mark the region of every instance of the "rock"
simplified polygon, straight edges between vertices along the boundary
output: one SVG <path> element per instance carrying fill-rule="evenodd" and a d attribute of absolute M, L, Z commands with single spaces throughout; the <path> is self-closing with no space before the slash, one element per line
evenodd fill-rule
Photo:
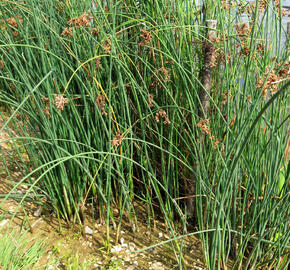
<path fill-rule="evenodd" d="M 93 231 L 90 227 L 86 226 L 85 227 L 85 233 L 88 234 L 92 235 L 93 233 Z"/>
<path fill-rule="evenodd" d="M 128 268 L 125 269 L 128 270 L 132 270 L 136 269 L 136 267 L 132 265 L 133 266 L 129 266 Z"/>
<path fill-rule="evenodd" d="M 151 266 L 153 270 L 165 270 L 165 269 L 161 262 L 156 262 L 151 265 L 153 266 Z"/>
<path fill-rule="evenodd" d="M 111 249 L 112 254 L 114 252 L 120 252 L 122 250 L 122 246 L 120 245 L 115 245 L 117 246 L 113 246 Z"/>
<path fill-rule="evenodd" d="M 39 206 L 33 213 L 33 216 L 36 217 L 40 217 L 42 213 L 43 208 L 41 207 L 43 206 Z"/>
<path fill-rule="evenodd" d="M 5 220 L 4 220 L 0 223 L 0 227 L 1 227 L 5 226 L 8 222 L 10 220 L 7 219 Z"/>

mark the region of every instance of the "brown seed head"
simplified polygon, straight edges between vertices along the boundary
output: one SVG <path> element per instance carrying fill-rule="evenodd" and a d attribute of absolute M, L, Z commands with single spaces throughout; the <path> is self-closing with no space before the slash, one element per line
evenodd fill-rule
<path fill-rule="evenodd" d="M 64 105 L 68 104 L 68 99 L 63 97 L 63 95 L 55 94 L 54 95 L 55 99 L 54 100 L 52 103 L 54 103 L 56 106 L 57 110 L 58 110 L 62 111 L 64 107 Z"/>
<path fill-rule="evenodd" d="M 99 93 L 96 99 L 96 103 L 99 109 L 100 111 L 101 109 L 102 115 L 107 115 L 107 113 L 105 111 L 105 97 L 100 93 Z"/>
<path fill-rule="evenodd" d="M 68 24 L 71 26 L 79 27 L 82 26 L 89 27 L 90 25 L 90 18 L 88 14 L 86 13 L 83 14 L 76 18 L 74 18 L 68 21 Z"/>
<path fill-rule="evenodd" d="M 171 124 L 171 123 L 168 117 L 167 118 L 167 113 L 162 109 L 161 108 L 157 114 L 156 112 L 155 119 L 158 124 L 160 122 L 160 118 L 159 117 L 163 118 L 164 121 L 162 122 L 165 124 L 169 124 L 167 125 Z"/>
<path fill-rule="evenodd" d="M 144 29 L 141 29 L 141 34 L 142 40 L 139 44 L 139 46 L 143 46 L 147 45 L 152 42 L 153 36 L 152 38 L 152 34 Z"/>
<path fill-rule="evenodd" d="M 114 137 L 112 141 L 111 139 L 111 142 L 113 146 L 117 146 L 117 147 L 121 145 L 122 143 L 122 141 L 124 137 L 125 136 L 121 135 L 121 133 L 119 130 L 115 136 Z"/>
<path fill-rule="evenodd" d="M 153 94 L 149 94 L 148 97 L 148 101 L 147 99 L 148 105 L 151 109 L 153 107 L 153 103 L 152 103 L 154 99 L 154 95 Z"/>
<path fill-rule="evenodd" d="M 67 27 L 69 28 L 64 28 L 64 29 L 61 34 L 63 36 L 68 36 L 72 37 L 73 36 L 72 27 Z"/>
<path fill-rule="evenodd" d="M 211 134 L 211 131 L 209 127 L 208 128 L 209 119 L 201 119 L 197 125 L 197 127 L 199 127 L 204 134 L 209 135 Z"/>
<path fill-rule="evenodd" d="M 19 25 L 23 23 L 23 21 L 21 17 L 19 16 L 18 16 L 15 18 L 13 17 L 8 18 L 6 21 L 9 25 L 11 27 L 17 28 Z M 18 19 L 18 20 L 17 22 L 16 18 Z"/>
<path fill-rule="evenodd" d="M 0 70 L 4 68 L 4 64 L 3 60 L 0 59 Z"/>

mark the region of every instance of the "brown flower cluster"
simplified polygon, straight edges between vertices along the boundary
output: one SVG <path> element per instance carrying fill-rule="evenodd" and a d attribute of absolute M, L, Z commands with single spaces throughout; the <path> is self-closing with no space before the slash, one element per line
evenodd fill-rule
<path fill-rule="evenodd" d="M 232 58 L 230 57 L 232 56 L 228 55 L 227 56 L 225 60 L 225 53 L 222 51 L 220 51 L 218 55 L 218 61 L 224 63 L 225 63 L 225 61 L 228 63 L 230 63 Z"/>
<path fill-rule="evenodd" d="M 278 76 L 284 78 L 290 75 L 290 61 L 286 61 L 288 62 L 285 62 L 283 66 L 281 65 L 283 64 L 277 63 L 277 67 L 278 71 L 276 72 L 278 72 Z"/>
<path fill-rule="evenodd" d="M 144 29 L 141 29 L 141 34 L 142 40 L 139 44 L 139 46 L 143 46 L 147 45 L 152 42 L 153 36 L 152 38 L 152 34 L 148 31 Z"/>
<path fill-rule="evenodd" d="M 42 97 L 41 100 L 42 100 L 46 103 L 46 107 L 42 110 L 49 118 L 50 116 L 50 111 L 49 110 L 50 106 L 49 102 L 49 98 L 45 97 Z"/>
<path fill-rule="evenodd" d="M 13 83 L 11 82 L 10 81 L 9 85 L 12 91 L 16 90 L 15 89 L 15 87 Z"/>
<path fill-rule="evenodd" d="M 68 21 L 68 24 L 71 26 L 78 27 L 82 26 L 89 27 L 90 25 L 90 18 L 88 14 L 86 13 L 85 13 L 80 16 L 76 18 L 74 18 Z"/>
<path fill-rule="evenodd" d="M 73 29 L 72 27 L 67 27 L 65 28 L 64 29 L 61 34 L 63 36 L 68 36 L 72 37 L 73 35 L 73 31 L 72 33 Z"/>
<path fill-rule="evenodd" d="M 267 9 L 269 3 L 268 2 L 270 1 L 266 0 L 260 0 L 259 3 L 259 4 L 258 8 L 260 12 L 262 12 Z"/>
<path fill-rule="evenodd" d="M 256 8 L 256 4 L 254 3 L 249 3 L 246 5 L 240 5 L 240 12 L 243 13 L 248 13 L 246 14 L 250 15 L 254 12 Z M 269 0 L 260 0 L 259 3 L 258 8 L 259 12 L 263 12 L 266 8 L 267 9 L 269 2 Z"/>
<path fill-rule="evenodd" d="M 96 99 L 96 103 L 99 109 L 102 113 L 102 115 L 105 115 L 106 117 L 107 113 L 106 111 L 105 113 L 105 97 L 100 93 L 99 93 Z"/>
<path fill-rule="evenodd" d="M 110 39 L 109 39 L 105 41 L 103 46 L 102 46 L 104 50 L 105 53 L 107 54 L 111 54 L 111 49 L 112 43 Z"/>
<path fill-rule="evenodd" d="M 13 37 L 17 37 L 19 34 L 17 30 L 21 25 L 22 27 L 23 19 L 18 15 L 15 17 L 11 17 L 6 20 L 7 23 L 9 27 L 12 31 L 12 33 Z"/>
<path fill-rule="evenodd" d="M 96 58 L 95 61 L 95 69 L 97 70 L 101 68 L 102 66 L 101 62 L 101 58 L 99 57 L 100 58 Z"/>
<path fill-rule="evenodd" d="M 170 69 L 168 68 L 163 67 L 161 68 L 157 71 L 157 73 L 161 73 L 163 78 L 164 82 L 169 82 L 170 80 Z"/>
<path fill-rule="evenodd" d="M 257 45 L 257 49 L 256 49 L 258 53 L 262 56 L 263 56 L 265 52 L 264 47 L 262 43 L 258 43 Z"/>
<path fill-rule="evenodd" d="M 241 41 L 241 45 L 240 43 L 241 47 L 242 51 L 241 49 L 240 54 L 242 54 L 246 56 L 248 56 L 250 52 L 250 48 L 246 45 L 244 44 L 246 43 L 242 42 Z"/>
<path fill-rule="evenodd" d="M 50 102 L 53 104 L 55 104 L 57 110 L 63 111 L 65 105 L 68 104 L 68 99 L 63 97 L 63 95 L 58 94 L 54 94 L 54 100 Z M 43 112 L 48 116 L 50 116 L 49 107 L 50 109 L 49 98 L 45 97 L 40 98 L 46 103 L 46 106 L 44 110 L 43 108 Z"/>
<path fill-rule="evenodd" d="M 83 13 L 82 15 L 76 18 L 73 18 L 68 21 L 69 27 L 64 28 L 61 35 L 65 36 L 69 36 L 72 37 L 73 35 L 73 27 L 75 27 L 75 28 L 83 26 L 84 27 L 90 27 L 90 17 L 87 13 Z M 97 29 L 95 28 L 92 29 L 92 34 L 97 35 L 98 33 Z"/>
<path fill-rule="evenodd" d="M 55 94 L 54 95 L 55 98 L 54 101 L 51 102 L 56 105 L 57 110 L 58 110 L 62 111 L 64 107 L 64 105 L 68 104 L 68 99 L 63 97 L 63 95 Z"/>
<path fill-rule="evenodd" d="M 206 135 L 210 135 L 211 133 L 211 131 L 208 125 L 209 123 L 209 119 L 200 119 L 199 123 L 197 123 L 197 127 L 199 127 L 201 129 L 202 133 Z"/>
<path fill-rule="evenodd" d="M 256 88 L 261 90 L 264 84 L 263 92 L 262 90 L 262 95 L 263 97 L 267 97 L 267 91 L 269 90 L 271 94 L 272 95 L 276 93 L 277 92 L 279 83 L 285 80 L 289 76 L 290 72 L 290 61 L 288 61 L 282 66 L 281 64 L 277 64 L 278 69 L 277 70 L 273 69 L 269 71 L 269 68 L 266 68 L 266 71 L 263 77 L 257 79 Z"/>
<path fill-rule="evenodd" d="M 277 10 L 278 15 L 280 15 L 280 0 L 274 0 L 274 3 Z M 286 11 L 283 7 L 281 10 L 281 16 L 286 16 Z"/>
<path fill-rule="evenodd" d="M 243 40 L 244 37 L 248 36 L 251 30 L 249 26 L 249 23 L 245 22 L 244 23 L 236 25 L 235 26 L 236 31 L 238 36 L 239 37 Z"/>
<path fill-rule="evenodd" d="M 0 70 L 4 68 L 4 63 L 2 59 L 0 59 Z"/>
<path fill-rule="evenodd" d="M 223 0 L 221 2 L 222 8 L 226 10 L 230 10 L 230 9 L 234 8 L 234 1 L 232 0 L 227 0 L 229 1 Z"/>
<path fill-rule="evenodd" d="M 21 17 L 20 16 L 16 16 L 16 19 L 15 17 L 11 17 L 6 20 L 6 21 L 9 25 L 11 27 L 17 28 L 22 25 L 23 21 Z"/>
<path fill-rule="evenodd" d="M 243 5 L 240 9 L 241 13 L 245 13 L 245 12 L 249 15 L 250 15 L 255 11 L 256 7 L 256 3 L 248 3 L 247 5 Z M 260 0 L 258 6 L 258 8 L 259 12 L 263 12 L 268 8 L 270 1 L 271 0 Z M 278 16 L 280 13 L 280 0 L 273 0 L 275 6 L 277 10 Z M 286 16 L 286 12 L 284 8 L 281 9 L 281 14 L 282 16 Z M 246 10 L 245 8 L 246 6 Z"/>
<path fill-rule="evenodd" d="M 165 124 L 169 124 L 167 125 L 171 124 L 171 123 L 168 117 L 167 118 L 167 113 L 162 109 L 160 109 L 159 112 L 156 113 L 155 118 L 156 122 L 159 123 L 160 121 L 160 117 L 164 119 L 163 123 Z"/>
<path fill-rule="evenodd" d="M 225 33 L 220 33 L 219 36 L 216 37 L 212 39 L 212 42 L 217 43 L 215 44 L 223 43 L 223 42 L 228 40 L 229 39 L 228 34 L 227 32 L 223 32 Z"/>
<path fill-rule="evenodd" d="M 111 139 L 112 146 L 117 146 L 117 147 L 121 145 L 122 143 L 122 141 L 124 137 L 125 136 L 121 135 L 121 132 L 120 129 L 114 137 L 112 141 Z"/>
<path fill-rule="evenodd" d="M 93 34 L 91 35 L 97 36 L 99 34 L 100 30 L 99 28 L 92 28 L 91 33 Z"/>
<path fill-rule="evenodd" d="M 197 127 L 199 127 L 204 135 L 210 135 L 209 138 L 213 143 L 213 149 L 216 150 L 220 142 L 219 143 L 219 139 L 212 135 L 211 136 L 211 131 L 209 125 L 209 119 L 200 119 L 199 123 L 197 123 Z M 224 150 L 223 151 L 224 153 Z"/>
<path fill-rule="evenodd" d="M 154 95 L 153 94 L 149 94 L 148 97 L 148 101 L 147 99 L 148 105 L 151 109 L 153 107 L 153 103 L 152 103 L 154 99 Z"/>
<path fill-rule="evenodd" d="M 216 150 L 219 143 L 219 140 L 213 136 L 210 136 L 210 140 L 214 141 L 213 142 L 213 149 Z"/>
<path fill-rule="evenodd" d="M 162 67 L 159 69 L 155 69 L 155 73 L 153 81 L 150 85 L 150 87 L 154 87 L 161 86 L 161 82 L 159 81 L 163 81 L 165 83 L 169 82 L 171 77 L 170 76 L 170 69 L 168 68 Z M 161 74 L 160 77 L 156 78 L 156 75 L 158 75 Z"/>
<path fill-rule="evenodd" d="M 224 106 L 225 106 L 228 101 L 228 97 L 230 99 L 232 99 L 232 97 L 231 93 L 225 92 L 221 94 L 222 99 L 221 104 L 221 110 L 222 110 Z"/>

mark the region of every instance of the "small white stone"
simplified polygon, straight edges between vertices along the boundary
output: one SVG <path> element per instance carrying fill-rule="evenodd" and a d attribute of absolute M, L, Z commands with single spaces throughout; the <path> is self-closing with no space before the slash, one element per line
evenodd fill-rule
<path fill-rule="evenodd" d="M 127 270 L 132 270 L 136 269 L 135 266 L 129 266 L 129 267 L 125 269 Z"/>
<path fill-rule="evenodd" d="M 138 265 L 138 263 L 136 260 L 134 261 L 133 262 L 134 265 Z"/>
<path fill-rule="evenodd" d="M 87 234 L 91 234 L 89 235 L 93 234 L 93 231 L 90 227 L 86 226 L 85 227 L 85 233 Z"/>
<path fill-rule="evenodd" d="M 162 238 L 163 237 L 163 233 L 161 232 L 158 234 L 159 238 Z"/>
<path fill-rule="evenodd" d="M 162 264 L 161 262 L 155 262 L 154 264 L 153 262 L 152 269 L 157 270 L 164 270 L 165 269 Z"/>
<path fill-rule="evenodd" d="M 111 250 L 112 254 L 114 252 L 120 252 L 122 250 L 122 246 L 121 245 L 117 245 L 111 248 Z"/>
<path fill-rule="evenodd" d="M 47 270 L 54 270 L 55 269 L 54 266 L 50 265 L 47 267 Z"/>
<path fill-rule="evenodd" d="M 124 238 L 121 238 L 120 241 L 121 245 L 123 245 L 125 241 Z"/>
<path fill-rule="evenodd" d="M 8 222 L 10 220 L 7 219 L 5 220 L 4 220 L 0 223 L 0 227 L 1 227 L 5 226 Z"/>

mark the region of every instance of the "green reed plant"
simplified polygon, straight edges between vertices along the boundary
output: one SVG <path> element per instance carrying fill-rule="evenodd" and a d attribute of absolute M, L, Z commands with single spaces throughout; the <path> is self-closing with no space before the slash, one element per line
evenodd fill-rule
<path fill-rule="evenodd" d="M 234 1 L 231 6 L 225 1 L 155 1 L 154 5 L 146 0 L 137 8 L 135 1 L 96 1 L 96 8 L 92 9 L 91 1 L 42 1 L 28 0 L 23 3 L 3 0 L 0 6 L 3 19 L 0 25 L 1 92 L 0 101 L 11 110 L 11 117 L 0 130 L 4 130 L 8 124 L 14 124 L 18 136 L 12 135 L 16 153 L 20 143 L 29 157 L 29 164 L 19 155 L 22 160 L 21 170 L 25 176 L 20 183 L 29 183 L 30 190 L 21 200 L 25 201 L 33 192 L 38 202 L 69 222 L 85 223 L 87 205 L 93 205 L 91 212 L 98 211 L 99 217 L 119 230 L 125 213 L 131 217 L 132 227 L 136 218 L 134 200 L 146 203 L 148 225 L 161 214 L 174 238 L 177 230 L 174 219 L 178 217 L 183 222 L 196 226 L 200 232 L 206 263 L 209 269 L 219 269 L 232 262 L 236 270 L 245 267 L 287 267 L 289 247 L 289 156 L 287 122 L 287 81 L 289 74 L 288 39 L 282 51 L 281 41 L 283 32 L 281 7 L 271 2 L 264 6 L 258 0 L 255 5 L 242 1 Z M 217 39 L 211 42 L 216 50 L 212 51 L 210 104 L 208 119 L 199 119 L 198 110 L 200 106 L 199 91 L 204 88 L 202 81 L 204 50 L 208 29 L 205 23 L 209 19 L 217 19 Z M 177 260 L 184 266 L 182 247 L 174 240 Z M 193 212 L 188 213 L 185 202 L 192 197 Z M 119 210 L 119 218 L 112 212 L 112 207 Z M 187 214 L 195 218 L 186 220 Z"/>
<path fill-rule="evenodd" d="M 34 239 L 29 240 L 25 239 L 25 234 L 20 235 L 14 231 L 10 232 L 2 230 L 0 232 L 1 237 L 0 240 L 0 261 L 1 269 L 5 270 L 22 269 L 36 269 L 36 266 L 40 258 L 43 254 L 44 250 L 44 242 L 32 242 L 36 240 Z"/>

